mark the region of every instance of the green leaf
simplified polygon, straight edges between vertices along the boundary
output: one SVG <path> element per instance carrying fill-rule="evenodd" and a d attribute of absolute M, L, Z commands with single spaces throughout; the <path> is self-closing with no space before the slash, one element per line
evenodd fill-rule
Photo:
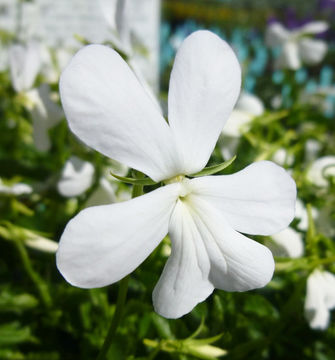
<path fill-rule="evenodd" d="M 190 177 L 196 177 L 212 175 L 221 171 L 229 166 L 235 161 L 236 157 L 236 155 L 234 155 L 231 159 L 224 162 L 220 164 L 207 167 L 200 171 L 200 172 L 190 175 Z"/>
<path fill-rule="evenodd" d="M 143 179 L 139 179 L 135 178 L 125 177 L 117 175 L 111 172 L 110 173 L 111 175 L 117 179 L 125 183 L 136 185 L 152 185 L 157 184 L 156 182 L 151 179 L 147 177 Z"/>
<path fill-rule="evenodd" d="M 38 304 L 38 300 L 33 296 L 29 294 L 24 294 L 14 295 L 7 291 L 1 291 L 0 296 L 0 312 L 6 312 L 10 311 L 15 312 L 19 312 L 30 309 L 35 308 Z"/>
<path fill-rule="evenodd" d="M 21 328 L 19 322 L 12 322 L 0 326 L 0 346 L 16 344 L 27 342 L 36 342 L 36 339 L 31 335 L 31 331 L 29 327 L 26 326 Z"/>

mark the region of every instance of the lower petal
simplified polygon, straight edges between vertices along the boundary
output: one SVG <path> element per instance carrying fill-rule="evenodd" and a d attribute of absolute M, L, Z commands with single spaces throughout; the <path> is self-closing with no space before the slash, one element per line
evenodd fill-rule
<path fill-rule="evenodd" d="M 155 248 L 167 233 L 169 220 L 177 198 L 179 189 L 178 184 L 171 184 L 147 194 L 125 202 L 109 205 L 91 207 L 82 211 L 68 223 L 61 238 L 57 255 L 57 267 L 67 281 L 73 285 L 84 288 L 92 288 L 101 287 L 116 282 L 134 270 Z"/>
<path fill-rule="evenodd" d="M 208 281 L 208 276 L 210 269 L 209 259 L 203 242 L 200 234 L 189 211 L 182 201 L 178 201 L 170 221 L 169 232 L 172 244 L 172 252 L 165 266 L 159 281 L 156 286 L 153 293 L 153 301 L 156 312 L 165 317 L 170 318 L 178 318 L 189 312 L 200 302 L 206 299 L 212 292 L 214 288 L 212 284 Z"/>
<path fill-rule="evenodd" d="M 207 248 L 216 246 L 218 250 L 214 257 L 212 252 L 208 251 L 211 263 L 211 270 L 209 275 L 209 279 L 213 284 L 217 288 L 228 291 L 244 291 L 264 287 L 271 280 L 274 270 L 274 262 L 272 254 L 269 249 L 257 242 L 252 240 L 233 230 L 222 214 L 208 202 L 196 196 L 190 196 L 189 203 L 190 208 L 199 232 L 204 240 Z M 220 255 L 224 258 L 225 266 L 218 266 L 218 259 Z"/>

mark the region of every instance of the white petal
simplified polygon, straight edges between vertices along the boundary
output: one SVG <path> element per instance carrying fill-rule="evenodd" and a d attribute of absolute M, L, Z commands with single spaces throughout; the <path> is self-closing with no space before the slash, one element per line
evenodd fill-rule
<path fill-rule="evenodd" d="M 300 68 L 301 67 L 301 63 L 299 55 L 299 49 L 298 44 L 294 41 L 288 41 L 282 46 L 281 53 L 279 57 L 276 62 L 276 67 L 279 68 L 287 68 L 292 70 L 296 70 Z"/>
<path fill-rule="evenodd" d="M 51 145 L 49 137 L 48 130 L 59 122 L 64 115 L 62 110 L 60 106 L 53 101 L 52 101 L 50 97 L 51 95 L 49 85 L 44 84 L 36 91 L 35 89 L 30 91 L 28 94 L 30 97 L 34 96 L 34 99 L 30 99 L 34 102 L 32 110 L 33 126 L 33 137 L 34 143 L 37 149 L 41 151 L 46 151 L 50 149 Z"/>
<path fill-rule="evenodd" d="M 303 38 L 299 43 L 299 49 L 302 61 L 306 63 L 306 64 L 313 65 L 318 63 L 322 61 L 325 56 L 328 49 L 328 46 L 326 42 L 322 40 L 316 40 L 307 38 Z"/>
<path fill-rule="evenodd" d="M 290 36 L 290 32 L 279 23 L 273 23 L 267 28 L 265 38 L 266 44 L 271 47 L 281 45 L 288 40 L 289 36 Z"/>
<path fill-rule="evenodd" d="M 129 201 L 110 205 L 91 207 L 84 210 L 68 223 L 62 236 L 57 254 L 57 267 L 68 282 L 78 287 L 89 288 L 101 287 L 116 282 L 134 270 L 155 248 L 168 232 L 168 223 L 178 195 L 179 184 L 171 184 Z"/>
<path fill-rule="evenodd" d="M 251 122 L 254 117 L 253 115 L 246 112 L 235 109 L 231 114 L 227 122 L 227 123 L 222 131 L 222 134 L 225 135 L 232 137 L 240 137 L 243 129 L 245 128 L 247 124 Z"/>
<path fill-rule="evenodd" d="M 12 45 L 9 51 L 10 70 L 12 83 L 14 88 L 17 92 L 29 90 L 32 87 L 36 77 L 40 69 L 41 63 L 41 59 L 39 45 L 35 42 L 29 42 L 26 46 L 18 45 Z"/>
<path fill-rule="evenodd" d="M 176 151 L 171 132 L 168 125 L 125 62 L 115 51 L 107 47 L 99 45 L 89 45 L 78 52 L 72 60 L 61 76 L 60 87 L 62 103 L 71 129 L 82 141 L 105 155 L 143 172 L 156 181 L 170 178 L 180 173 L 180 169 L 176 167 Z"/>
<path fill-rule="evenodd" d="M 115 193 L 112 184 L 105 178 L 101 178 L 99 182 L 98 188 L 93 192 L 85 204 L 85 207 L 88 207 L 100 205 L 105 205 L 115 203 L 116 201 Z"/>
<path fill-rule="evenodd" d="M 88 189 L 89 189 L 93 182 L 94 170 L 94 166 L 90 163 L 82 160 L 74 156 L 72 156 L 65 164 L 62 171 L 61 178 L 57 185 L 58 190 L 61 195 L 68 197 L 76 196 L 80 195 Z"/>
<path fill-rule="evenodd" d="M 335 156 L 328 155 L 330 156 L 325 156 L 318 159 L 314 162 L 308 170 L 307 173 L 307 179 L 312 183 L 317 186 L 322 187 L 327 187 L 329 184 L 327 177 L 334 177 L 335 175 Z"/>
<path fill-rule="evenodd" d="M 311 22 L 306 24 L 299 29 L 299 33 L 304 34 L 318 34 L 326 31 L 329 27 L 328 23 L 324 21 L 313 21 Z"/>
<path fill-rule="evenodd" d="M 236 173 L 231 175 L 200 177 L 192 180 L 193 192 L 212 203 L 216 207 L 221 210 L 231 227 L 235 230 L 250 234 L 270 235 L 286 228 L 293 219 L 295 210 L 296 186 L 293 180 L 290 176 L 284 169 L 269 161 L 261 161 L 255 163 Z"/>
<path fill-rule="evenodd" d="M 25 240 L 25 244 L 30 247 L 37 250 L 44 252 L 51 253 L 56 253 L 56 252 L 58 248 L 58 243 L 52 240 L 46 238 L 40 237 L 35 237 L 37 238 L 29 239 Z"/>
<path fill-rule="evenodd" d="M 17 196 L 21 195 L 28 194 L 32 193 L 33 190 L 31 186 L 28 185 L 23 183 L 18 183 L 10 186 L 6 185 L 5 186 L 0 178 L 0 194 L 16 195 Z"/>
<path fill-rule="evenodd" d="M 187 208 L 181 201 L 178 201 L 171 217 L 169 228 L 169 232 L 172 244 L 172 252 L 165 266 L 159 281 L 156 286 L 153 293 L 153 301 L 156 312 L 167 318 L 178 318 L 189 312 L 200 302 L 206 299 L 212 292 L 214 288 L 212 284 L 208 281 L 208 276 L 210 269 L 210 262 L 203 241 Z"/>
<path fill-rule="evenodd" d="M 264 287 L 271 280 L 274 270 L 274 262 L 272 254 L 270 250 L 257 242 L 252 240 L 233 230 L 220 211 L 199 196 L 191 194 L 186 200 L 205 245 L 211 262 L 211 269 L 209 279 L 213 284 L 217 288 L 229 291 L 245 291 L 257 288 Z M 218 249 L 216 253 L 212 251 L 214 248 Z"/>
<path fill-rule="evenodd" d="M 307 290 L 305 302 L 305 315 L 310 325 L 314 329 L 321 329 L 323 330 L 327 328 L 329 324 L 330 316 L 329 310 L 335 307 L 335 278 L 333 274 L 316 269 L 310 275 L 307 280 Z"/>
<path fill-rule="evenodd" d="M 261 115 L 264 111 L 264 107 L 263 103 L 260 98 L 250 93 L 243 91 L 240 96 L 236 105 L 236 109 L 243 111 L 252 115 L 257 116 Z"/>
<path fill-rule="evenodd" d="M 183 173 L 189 174 L 199 171 L 206 165 L 221 131 L 233 108 L 239 95 L 241 82 L 241 70 L 235 55 L 227 43 L 209 31 L 197 31 L 184 40 L 177 53 L 171 75 L 168 101 L 169 113 L 169 122 L 176 139 L 178 152 L 181 157 Z"/>
<path fill-rule="evenodd" d="M 302 256 L 304 252 L 304 246 L 301 233 L 300 233 L 289 227 L 276 234 L 272 235 L 273 240 L 278 247 L 272 247 L 269 243 L 269 246 L 275 256 L 287 256 L 293 258 L 298 258 Z"/>

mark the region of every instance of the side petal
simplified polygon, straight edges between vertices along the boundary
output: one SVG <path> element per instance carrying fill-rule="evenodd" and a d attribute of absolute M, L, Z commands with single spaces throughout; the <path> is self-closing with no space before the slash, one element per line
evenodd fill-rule
<path fill-rule="evenodd" d="M 184 174 L 190 174 L 201 170 L 206 164 L 213 150 L 220 133 L 236 102 L 240 91 L 241 81 L 241 69 L 236 57 L 229 45 L 214 34 L 208 31 L 197 31 L 188 37 L 182 44 L 177 53 L 171 75 L 168 101 L 169 113 L 169 123 L 176 140 L 178 151 Z"/>
<path fill-rule="evenodd" d="M 261 161 L 252 164 L 240 171 L 232 175 L 212 176 L 199 177 L 191 180 L 192 191 L 222 211 L 223 214 L 232 228 L 238 231 L 249 234 L 270 235 L 278 232 L 286 228 L 293 219 L 295 211 L 296 189 L 295 182 L 285 170 L 277 165 L 269 161 Z"/>
<path fill-rule="evenodd" d="M 169 232 L 172 244 L 172 252 L 165 266 L 162 274 L 153 292 L 153 302 L 156 312 L 167 318 L 178 318 L 189 312 L 200 302 L 206 299 L 212 292 L 214 288 L 212 284 L 208 281 L 208 276 L 210 269 L 209 259 L 204 244 L 192 218 L 186 206 L 180 201 L 178 201 L 171 217 L 169 228 Z"/>
<path fill-rule="evenodd" d="M 179 184 L 171 184 L 147 194 L 125 202 L 88 208 L 82 211 L 68 223 L 61 238 L 57 255 L 57 267 L 67 281 L 73 285 L 84 288 L 93 288 L 105 286 L 116 282 L 134 270 L 155 248 L 168 232 L 168 223 L 178 195 Z"/>
<path fill-rule="evenodd" d="M 329 24 L 325 21 L 313 21 L 311 22 L 310 22 L 301 27 L 298 31 L 301 34 L 317 34 L 322 33 L 328 30 L 329 26 Z"/>
<path fill-rule="evenodd" d="M 211 263 L 211 269 L 209 279 L 213 284 L 217 288 L 228 291 L 246 291 L 263 287 L 271 280 L 274 270 L 274 261 L 271 251 L 266 247 L 257 242 L 252 240 L 233 230 L 220 211 L 206 201 L 195 195 L 191 195 L 187 200 L 191 212 L 195 222 L 207 249 L 216 246 L 219 252 L 213 258 L 213 253 L 208 252 Z M 219 257 L 224 258 L 225 266 L 219 266 L 218 259 Z"/>
<path fill-rule="evenodd" d="M 171 132 L 168 125 L 126 63 L 117 52 L 105 46 L 99 45 L 90 45 L 85 47 L 76 54 L 61 76 L 60 85 L 61 99 L 70 128 L 77 136 L 89 146 L 109 157 L 143 172 L 156 181 L 170 178 L 181 172 L 175 167 L 176 152 Z"/>
<path fill-rule="evenodd" d="M 318 63 L 322 61 L 326 54 L 328 49 L 328 46 L 326 42 L 322 40 L 316 40 L 307 38 L 303 38 L 299 43 L 299 49 L 302 61 L 306 63 L 306 64 L 313 65 Z"/>

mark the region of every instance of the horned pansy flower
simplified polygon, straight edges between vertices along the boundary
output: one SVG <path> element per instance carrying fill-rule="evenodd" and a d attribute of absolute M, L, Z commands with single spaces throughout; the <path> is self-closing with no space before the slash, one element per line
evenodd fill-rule
<path fill-rule="evenodd" d="M 178 50 L 171 76 L 168 103 L 168 123 L 164 118 L 122 58 L 112 49 L 99 45 L 89 45 L 78 52 L 62 74 L 60 84 L 61 98 L 71 130 L 85 143 L 103 154 L 142 172 L 157 182 L 161 182 L 165 185 L 146 194 L 125 202 L 87 208 L 69 222 L 62 236 L 57 254 L 57 266 L 67 281 L 76 286 L 87 288 L 101 287 L 116 282 L 134 270 L 157 246 L 168 232 L 171 239 L 172 251 L 153 293 L 153 301 L 156 312 L 168 318 L 177 318 L 191 311 L 194 306 L 208 297 L 215 287 L 228 291 L 244 291 L 265 286 L 271 280 L 274 269 L 274 261 L 270 250 L 259 243 L 246 237 L 240 233 L 269 235 L 284 229 L 294 217 L 296 190 L 295 183 L 284 169 L 268 161 L 257 162 L 232 175 L 190 177 L 205 167 L 226 121 L 231 113 L 239 95 L 241 82 L 241 70 L 235 55 L 227 43 L 209 31 L 197 31 L 189 36 Z"/>

